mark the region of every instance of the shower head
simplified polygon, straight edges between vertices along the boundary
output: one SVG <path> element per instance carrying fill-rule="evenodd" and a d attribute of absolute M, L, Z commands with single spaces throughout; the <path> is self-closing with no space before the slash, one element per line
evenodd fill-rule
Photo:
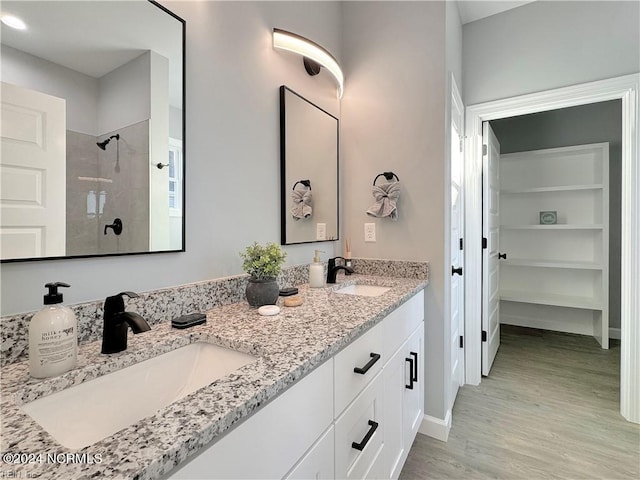
<path fill-rule="evenodd" d="M 113 135 L 107 139 L 101 142 L 97 142 L 97 146 L 101 149 L 106 151 L 106 147 L 109 142 L 114 138 L 119 141 L 120 135 L 118 134 L 115 135 Z"/>

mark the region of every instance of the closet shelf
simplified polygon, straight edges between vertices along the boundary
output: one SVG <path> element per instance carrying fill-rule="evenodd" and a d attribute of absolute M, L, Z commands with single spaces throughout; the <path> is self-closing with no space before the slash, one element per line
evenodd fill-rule
<path fill-rule="evenodd" d="M 510 259 L 500 261 L 500 266 L 515 266 L 534 267 L 547 268 L 570 269 L 597 270 L 603 270 L 603 264 L 597 262 L 579 261 L 551 260 L 542 260 L 518 258 L 508 258 Z"/>
<path fill-rule="evenodd" d="M 523 291 L 501 290 L 499 295 L 501 300 L 525 303 L 566 307 L 581 308 L 581 309 L 600 310 L 603 308 L 602 303 L 599 299 L 590 297 L 575 296 L 567 295 L 551 294 L 540 292 Z"/>
<path fill-rule="evenodd" d="M 609 143 L 597 143 L 506 154 L 500 157 L 500 176 L 501 194 L 498 204 L 501 210 L 499 251 L 509 254 L 499 264 L 503 274 L 499 278 L 499 297 L 504 305 L 500 312 L 506 323 L 512 321 L 535 328 L 547 328 L 551 326 L 562 331 L 574 331 L 578 322 L 583 333 L 591 332 L 604 349 L 608 348 L 609 324 L 609 241 Z M 539 225 L 539 214 L 544 211 L 557 211 L 561 224 Z"/>
<path fill-rule="evenodd" d="M 526 188 L 506 189 L 502 189 L 501 194 L 526 194 L 537 193 L 560 192 L 565 192 L 584 190 L 601 190 L 604 188 L 603 184 L 584 184 L 580 185 L 553 186 L 541 187 Z"/>
<path fill-rule="evenodd" d="M 506 230 L 602 230 L 604 225 L 600 224 L 565 224 L 543 225 L 539 225 L 501 225 L 499 229 Z"/>

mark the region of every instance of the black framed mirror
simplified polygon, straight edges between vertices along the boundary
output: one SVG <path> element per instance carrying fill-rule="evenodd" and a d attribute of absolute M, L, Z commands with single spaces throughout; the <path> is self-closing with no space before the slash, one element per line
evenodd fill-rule
<path fill-rule="evenodd" d="M 280 86 L 281 167 L 281 241 L 282 245 L 339 240 L 339 169 L 339 119 L 287 87 Z"/>
<path fill-rule="evenodd" d="M 185 21 L 159 4 L 150 0 L 114 1 L 2 1 L 2 13 L 21 18 L 26 29 L 14 29 L 3 25 L 1 42 L 2 56 L 2 110 L 0 178 L 0 261 L 7 262 L 184 251 L 185 95 Z"/>

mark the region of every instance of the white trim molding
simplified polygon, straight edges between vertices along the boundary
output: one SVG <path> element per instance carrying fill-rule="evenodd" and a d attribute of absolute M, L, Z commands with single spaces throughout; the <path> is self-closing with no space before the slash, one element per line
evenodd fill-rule
<path fill-rule="evenodd" d="M 425 414 L 418 431 L 420 433 L 444 442 L 447 442 L 452 423 L 451 410 L 448 410 L 444 420 L 434 417 Z"/>
<path fill-rule="evenodd" d="M 622 237 L 621 260 L 621 413 L 629 422 L 640 423 L 640 294 L 640 248 L 640 167 L 638 158 L 640 125 L 639 107 L 640 73 L 515 97 L 466 107 L 465 183 L 466 198 L 465 235 L 467 239 L 465 253 L 466 298 L 465 302 L 466 320 L 465 333 L 466 383 L 477 385 L 481 382 L 481 300 L 482 296 L 481 267 L 482 208 L 481 199 L 482 157 L 482 123 L 486 121 L 611 100 L 622 100 Z"/>

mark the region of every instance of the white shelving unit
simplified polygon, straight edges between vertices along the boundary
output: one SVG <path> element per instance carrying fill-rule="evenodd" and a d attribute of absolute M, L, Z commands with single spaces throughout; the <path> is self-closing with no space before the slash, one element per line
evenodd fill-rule
<path fill-rule="evenodd" d="M 608 348 L 609 340 L 608 301 L 609 175 L 609 143 L 598 143 L 501 155 L 500 168 L 501 189 L 500 198 L 500 252 L 507 254 L 507 259 L 501 260 L 500 277 L 501 323 L 593 335 L 604 348 Z M 557 211 L 557 225 L 539 225 L 540 211 Z"/>

